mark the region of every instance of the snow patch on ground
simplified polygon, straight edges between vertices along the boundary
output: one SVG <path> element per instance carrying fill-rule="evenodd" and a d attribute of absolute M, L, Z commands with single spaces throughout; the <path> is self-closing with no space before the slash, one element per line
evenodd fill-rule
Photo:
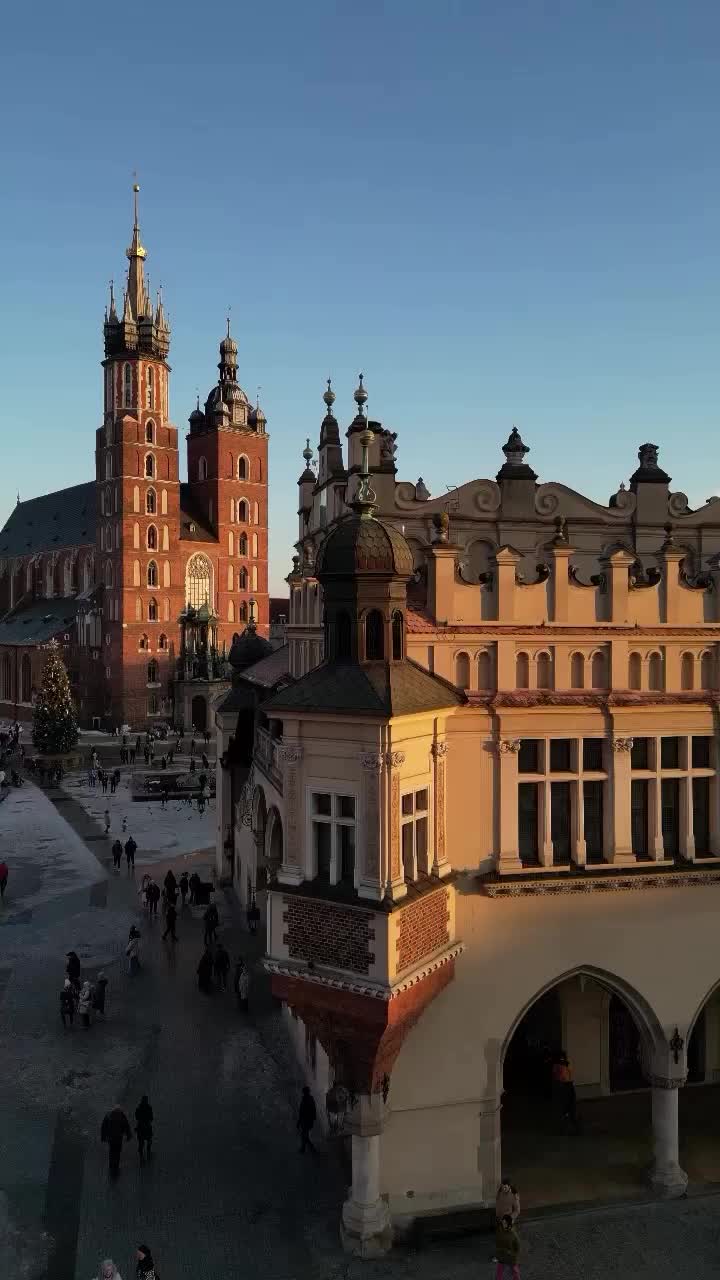
<path fill-rule="evenodd" d="M 204 814 L 199 814 L 196 803 L 190 808 L 179 800 L 170 798 L 164 810 L 160 801 L 133 801 L 130 788 L 133 769 L 121 769 L 121 782 L 115 795 L 103 793 L 99 784 L 90 788 L 86 770 L 69 773 L 63 781 L 63 789 L 83 806 L 84 810 L 96 821 L 100 834 L 105 830 L 104 813 L 107 808 L 111 818 L 110 839 L 120 838 L 124 842 L 131 834 L 138 845 L 136 860 L 138 865 L 214 848 L 216 837 L 216 803 L 214 799 L 206 805 Z M 127 821 L 126 833 L 122 828 L 124 817 Z"/>

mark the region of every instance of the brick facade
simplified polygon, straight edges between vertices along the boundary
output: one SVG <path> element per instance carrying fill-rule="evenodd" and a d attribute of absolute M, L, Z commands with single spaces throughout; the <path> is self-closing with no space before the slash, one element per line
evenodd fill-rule
<path fill-rule="evenodd" d="M 375 937 L 373 912 L 343 907 L 332 903 L 292 896 L 284 898 L 283 924 L 287 927 L 283 939 L 291 959 L 306 960 L 366 975 L 375 958 L 370 946 Z"/>
<path fill-rule="evenodd" d="M 425 958 L 449 942 L 449 920 L 448 889 L 444 888 L 434 893 L 430 893 L 411 904 L 402 908 L 399 921 L 397 941 L 397 951 L 398 973 L 418 964 Z"/>

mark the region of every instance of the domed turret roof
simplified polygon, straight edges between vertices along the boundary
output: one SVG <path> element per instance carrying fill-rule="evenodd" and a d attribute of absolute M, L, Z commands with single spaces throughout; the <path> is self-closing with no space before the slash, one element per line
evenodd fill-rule
<path fill-rule="evenodd" d="M 413 574 L 413 556 L 403 535 L 392 526 L 372 517 L 364 515 L 354 515 L 340 521 L 330 529 L 319 550 L 316 567 L 316 576 L 351 577 L 364 574 L 378 574 L 408 578 Z"/>
<path fill-rule="evenodd" d="M 252 665 L 273 652 L 271 643 L 257 633 L 255 623 L 250 623 L 240 635 L 235 634 L 228 657 L 229 662 L 235 671 L 240 671 Z"/>

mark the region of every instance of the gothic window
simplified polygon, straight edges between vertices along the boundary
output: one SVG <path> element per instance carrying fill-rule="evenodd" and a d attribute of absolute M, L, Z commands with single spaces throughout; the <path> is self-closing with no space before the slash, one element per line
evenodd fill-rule
<path fill-rule="evenodd" d="M 701 688 L 704 690 L 710 690 L 714 687 L 713 673 L 714 663 L 712 651 L 705 651 L 701 657 Z"/>
<path fill-rule="evenodd" d="M 24 654 L 21 665 L 21 701 L 25 703 L 30 703 L 31 699 L 31 664 L 29 655 Z"/>
<path fill-rule="evenodd" d="M 603 689 L 607 687 L 606 663 L 604 654 L 598 652 L 593 655 L 591 663 L 591 680 L 593 689 Z"/>
<path fill-rule="evenodd" d="M 256 470 L 256 480 L 261 483 L 262 479 L 262 462 L 258 459 L 256 463 L 255 472 Z"/>
<path fill-rule="evenodd" d="M 86 592 L 91 588 L 91 561 L 86 558 L 83 568 L 83 591 Z"/>
<path fill-rule="evenodd" d="M 72 592 L 73 587 L 72 580 L 72 562 L 69 558 L 64 561 L 64 595 L 69 596 Z"/>
<path fill-rule="evenodd" d="M 694 657 L 692 653 L 683 653 L 681 661 L 681 689 L 685 691 L 689 691 L 693 689 L 694 679 Z"/>
<path fill-rule="evenodd" d="M 249 504 L 245 499 L 241 499 L 238 503 L 237 508 L 237 518 L 240 523 L 249 523 Z"/>
<path fill-rule="evenodd" d="M 163 601 L 163 621 L 169 621 L 170 615 L 170 611 L 169 600 L 166 596 Z"/>
<path fill-rule="evenodd" d="M 657 691 L 661 690 L 663 682 L 662 661 L 662 657 L 660 653 L 655 652 L 650 654 L 648 662 L 648 686 L 650 690 Z"/>
<path fill-rule="evenodd" d="M 108 560 L 105 566 L 105 584 L 106 588 L 113 588 L 113 567 L 112 562 Z"/>
<path fill-rule="evenodd" d="M 208 472 L 207 461 L 203 455 L 198 462 L 198 480 L 203 481 L 207 479 Z"/>
<path fill-rule="evenodd" d="M 156 561 L 152 560 L 148 563 L 147 570 L 147 587 L 156 587 L 158 584 L 158 573 Z"/>
<path fill-rule="evenodd" d="M 230 501 L 230 514 L 229 518 L 231 523 L 234 523 L 235 519 L 235 500 L 231 498 Z"/>
<path fill-rule="evenodd" d="M 167 588 L 170 586 L 170 564 L 167 560 L 163 562 L 163 586 Z"/>
<path fill-rule="evenodd" d="M 32 589 L 32 561 L 28 561 L 26 566 L 25 581 L 25 588 L 26 592 L 30 592 Z M 89 580 L 86 580 L 84 589 L 87 590 L 89 587 Z M 85 562 L 86 579 L 87 579 L 87 569 L 88 561 Z"/>
<path fill-rule="evenodd" d="M 157 602 L 153 597 L 148 604 L 148 621 L 154 622 L 158 620 L 158 609 Z"/>
<path fill-rule="evenodd" d="M 153 488 L 149 488 L 146 493 L 146 514 L 156 514 L 156 493 Z"/>
<path fill-rule="evenodd" d="M 154 444 L 154 434 L 155 428 L 152 419 L 147 421 L 145 431 L 145 439 L 147 444 Z M 150 404 L 148 407 L 152 407 Z"/>
<path fill-rule="evenodd" d="M 154 370 L 152 366 L 146 367 L 146 405 L 147 409 L 154 409 Z M 148 424 L 150 431 L 152 431 L 152 424 Z"/>
<path fill-rule="evenodd" d="M 641 685 L 642 661 L 640 653 L 631 653 L 629 659 L 629 688 L 633 690 L 641 690 Z"/>
<path fill-rule="evenodd" d="M 527 653 L 518 653 L 516 657 L 516 688 L 521 689 L 525 689 L 529 688 L 529 658 Z"/>
<path fill-rule="evenodd" d="M 153 693 L 148 699 L 148 715 L 156 715 L 158 712 L 159 705 L 157 696 Z"/>
<path fill-rule="evenodd" d="M 164 651 L 168 649 L 168 644 L 167 637 L 165 633 L 161 633 L 158 642 L 158 650 Z"/>
<path fill-rule="evenodd" d="M 113 546 L 112 527 L 109 523 L 105 529 L 105 549 L 112 552 Z"/>
<path fill-rule="evenodd" d="M 248 590 L 248 572 L 246 567 L 242 566 L 238 572 L 238 589 L 244 591 Z"/>
<path fill-rule="evenodd" d="M 238 479 L 243 480 L 247 480 L 249 477 L 249 463 L 246 456 L 243 455 L 238 458 Z"/>
<path fill-rule="evenodd" d="M 234 601 L 231 599 L 228 604 L 228 621 L 231 623 L 235 621 L 235 608 Z"/>
<path fill-rule="evenodd" d="M 191 607 L 198 608 L 205 604 L 210 605 L 212 597 L 212 575 L 210 561 L 203 554 L 195 554 L 188 562 L 186 574 L 186 600 Z"/>
<path fill-rule="evenodd" d="M 163 528 L 162 539 L 162 548 L 165 552 L 169 550 L 169 533 L 168 526 L 164 524 Z"/>
<path fill-rule="evenodd" d="M 246 533 L 242 533 L 239 537 L 238 542 L 238 554 L 242 556 L 247 556 L 248 552 L 248 538 Z"/>
<path fill-rule="evenodd" d="M 158 682 L 158 667 L 157 662 L 152 658 L 147 667 L 147 682 L 150 684 L 154 684 Z"/>
<path fill-rule="evenodd" d="M 149 647 L 149 642 L 147 634 L 143 634 L 140 638 L 139 643 L 139 648 L 142 650 L 147 650 Z"/>
<path fill-rule="evenodd" d="M 576 689 L 584 689 L 584 672 L 585 660 L 582 653 L 574 653 L 571 658 L 571 688 Z"/>
<path fill-rule="evenodd" d="M 152 524 L 148 526 L 147 533 L 147 547 L 151 550 L 156 550 L 158 546 L 157 528 Z"/>
<path fill-rule="evenodd" d="M 105 479 L 111 479 L 113 475 L 113 466 L 112 453 L 108 451 L 105 458 Z"/>
<path fill-rule="evenodd" d="M 154 478 L 155 474 L 155 462 L 153 454 L 147 454 L 145 458 L 145 476 L 148 478 Z"/>
<path fill-rule="evenodd" d="M 462 689 L 468 689 L 470 686 L 470 662 L 469 655 L 463 652 L 456 655 L 455 660 L 455 682 L 458 687 Z"/>
<path fill-rule="evenodd" d="M 239 607 L 239 620 L 243 622 L 247 622 L 248 618 L 248 608 L 247 603 L 243 601 Z"/>
<path fill-rule="evenodd" d="M 3 658 L 3 697 L 4 701 L 12 701 L 12 671 L 10 657 L 6 652 Z"/>
<path fill-rule="evenodd" d="M 385 655 L 384 648 L 384 623 L 382 613 L 378 610 L 370 610 L 366 617 L 365 624 L 365 657 L 367 661 L 383 660 Z"/>
<path fill-rule="evenodd" d="M 111 512 L 111 505 L 112 497 L 110 488 L 108 487 L 104 490 L 103 497 L 103 514 L 109 515 Z"/>
<path fill-rule="evenodd" d="M 394 611 L 392 618 L 392 636 L 393 660 L 401 660 L 403 657 L 403 619 L 401 611 Z"/>
<path fill-rule="evenodd" d="M 123 403 L 125 407 L 131 407 L 132 403 L 132 366 L 127 362 L 123 367 Z"/>
<path fill-rule="evenodd" d="M 549 653 L 541 653 L 537 655 L 536 666 L 536 681 L 538 689 L 551 689 L 551 659 Z"/>

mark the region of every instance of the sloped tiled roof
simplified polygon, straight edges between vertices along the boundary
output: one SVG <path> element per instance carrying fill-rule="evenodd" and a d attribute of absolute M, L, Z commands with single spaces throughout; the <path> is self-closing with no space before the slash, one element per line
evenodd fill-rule
<path fill-rule="evenodd" d="M 37 600 L 24 607 L 19 608 L 0 622 L 0 645 L 40 644 L 49 641 L 52 637 L 73 627 L 78 613 L 84 602 L 76 597 Z"/>
<path fill-rule="evenodd" d="M 345 714 L 370 714 L 387 718 L 457 706 L 465 702 L 464 695 L 448 682 L 430 673 L 410 659 L 399 662 L 377 662 L 361 665 L 349 662 L 331 662 L 322 664 L 263 704 L 263 710 L 268 714 L 290 711 L 312 711 Z"/>
<path fill-rule="evenodd" d="M 94 544 L 96 537 L 96 484 L 91 481 L 19 503 L 13 510 L 0 534 L 0 556 L 14 556 L 29 555 L 42 551 L 52 551 L 63 547 Z"/>
<path fill-rule="evenodd" d="M 241 679 L 264 688 L 272 688 L 284 679 L 290 680 L 289 663 L 289 646 L 285 645 L 276 649 L 270 654 L 243 670 Z"/>

